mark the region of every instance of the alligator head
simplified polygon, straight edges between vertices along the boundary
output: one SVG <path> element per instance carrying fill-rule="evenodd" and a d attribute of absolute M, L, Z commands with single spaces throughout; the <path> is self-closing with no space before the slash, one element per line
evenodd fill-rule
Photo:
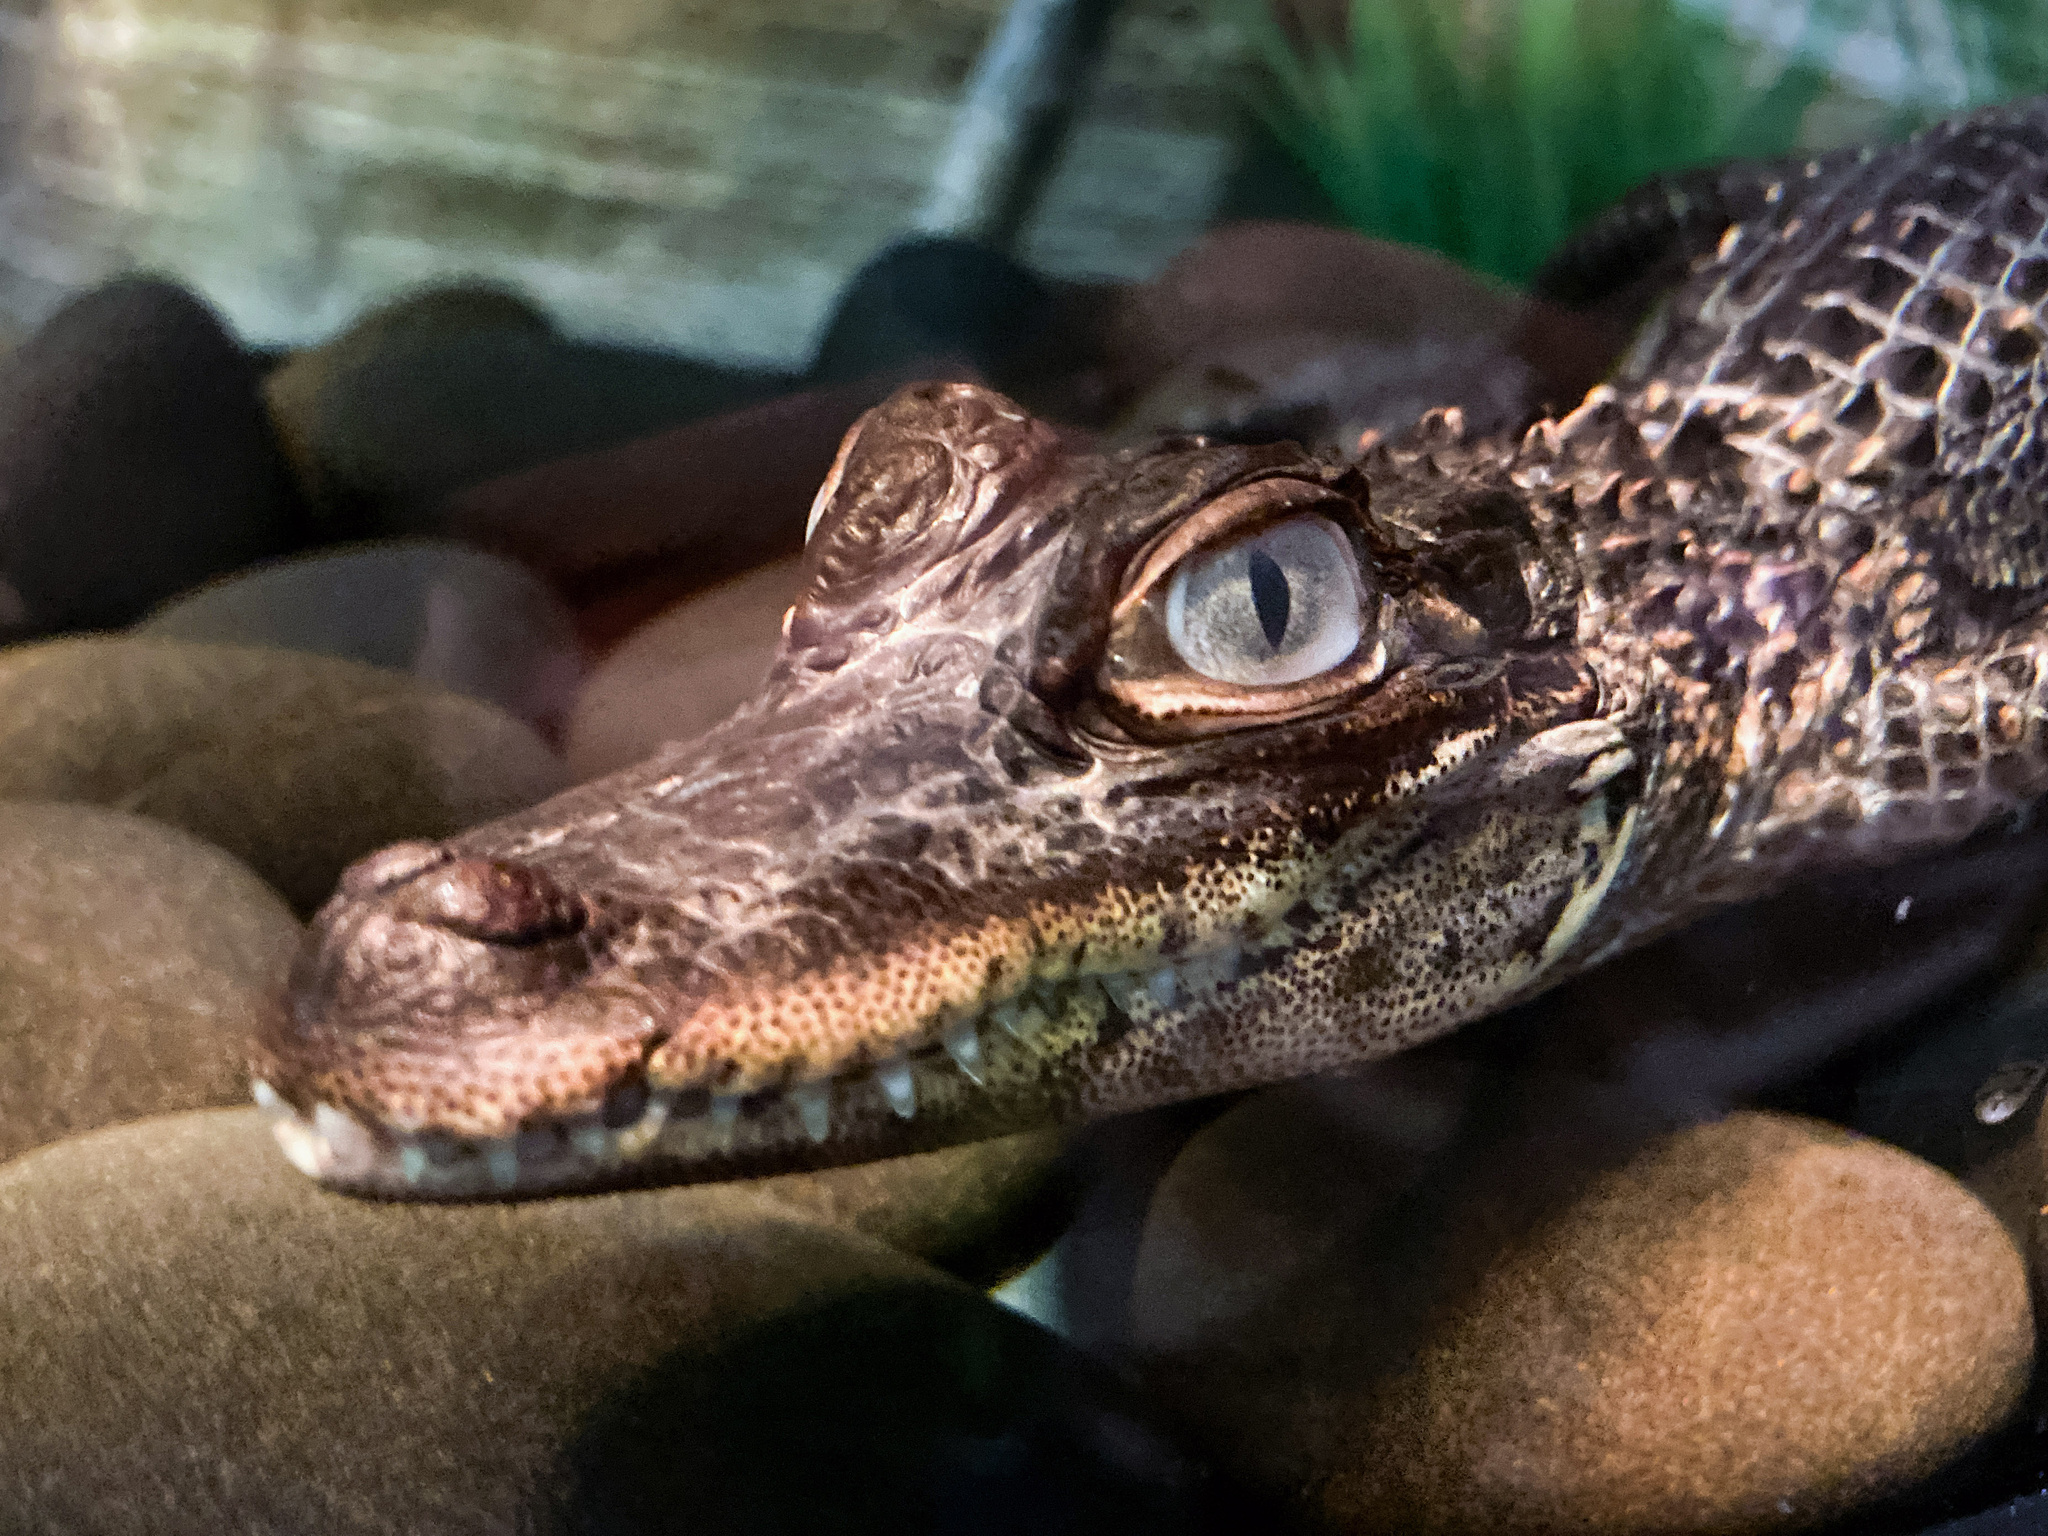
<path fill-rule="evenodd" d="M 1642 452 L 1630 428 L 1592 407 L 1509 442 L 1465 441 L 1454 413 L 1438 413 L 1406 443 L 1343 466 L 1286 446 L 1219 446 L 1192 439 L 1111 457 L 1080 456 L 1002 397 L 964 385 L 908 388 L 855 426 L 814 506 L 802 592 L 763 694 L 725 724 L 642 765 L 444 843 L 391 847 L 355 865 L 322 913 L 255 1059 L 258 1088 L 293 1159 L 330 1184 L 395 1196 L 454 1198 L 705 1178 L 880 1156 L 1239 1087 L 1395 1052 L 1532 992 L 1676 914 L 1619 899 L 1688 849 L 1678 837 L 1631 851 L 1643 806 L 1704 769 L 1718 785 L 1727 737 L 1704 713 L 1688 747 L 1654 749 L 1646 642 L 1585 643 L 1617 609 L 1574 503 L 1620 516 L 1616 455 Z M 1574 432 L 1598 438 L 1569 476 L 1560 467 Z"/>
<path fill-rule="evenodd" d="M 1256 1083 L 1399 1050 L 1528 992 L 1587 949 L 1645 782 L 1611 698 L 1575 649 L 1583 597 L 1577 561 L 1557 521 L 1512 476 L 1517 449 L 1459 443 L 1455 419 L 1437 418 L 1420 447 L 1346 468 L 1283 446 L 1212 446 L 1193 439 L 1111 458 L 1076 456 L 1002 397 L 963 385 L 905 390 L 854 428 L 814 508 L 804 587 L 763 695 L 726 724 L 641 766 L 442 844 L 389 848 L 354 867 L 321 915 L 255 1068 L 288 1150 L 324 1180 L 389 1194 L 463 1196 L 706 1176 L 891 1153 Z"/>

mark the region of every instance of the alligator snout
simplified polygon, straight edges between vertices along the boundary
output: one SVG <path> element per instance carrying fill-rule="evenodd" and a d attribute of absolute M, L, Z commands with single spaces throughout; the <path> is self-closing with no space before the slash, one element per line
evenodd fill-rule
<path fill-rule="evenodd" d="M 256 1091 L 285 1150 L 304 1170 L 329 1182 L 376 1192 L 482 1195 L 520 1187 L 527 1173 L 567 1172 L 574 1134 L 613 1133 L 634 1121 L 646 1099 L 643 1065 L 653 1030 L 649 1015 L 587 985 L 605 964 L 621 915 L 542 867 L 508 858 L 466 855 L 447 845 L 414 844 L 385 848 L 346 871 L 337 894 L 318 915 L 290 978 L 286 1000 L 255 1052 Z"/>

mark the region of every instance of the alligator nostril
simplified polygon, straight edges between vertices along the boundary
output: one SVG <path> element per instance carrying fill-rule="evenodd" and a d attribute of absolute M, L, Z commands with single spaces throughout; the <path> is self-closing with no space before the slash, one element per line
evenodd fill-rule
<path fill-rule="evenodd" d="M 396 843 L 366 856 L 345 869 L 339 881 L 340 892 L 349 898 L 366 899 L 391 889 L 453 859 L 452 851 L 439 844 L 416 840 Z"/>
<path fill-rule="evenodd" d="M 438 926 L 469 938 L 502 945 L 526 945 L 573 934 L 584 928 L 590 913 L 575 892 L 565 890 L 543 872 L 526 865 L 471 857 L 428 867 L 392 901 L 392 914 L 406 920 Z"/>

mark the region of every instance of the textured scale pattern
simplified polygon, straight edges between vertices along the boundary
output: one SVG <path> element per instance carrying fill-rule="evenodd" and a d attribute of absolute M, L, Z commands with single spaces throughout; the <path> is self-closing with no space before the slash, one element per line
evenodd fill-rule
<path fill-rule="evenodd" d="M 1446 409 L 1348 463 L 1296 448 L 1177 440 L 1109 456 L 1078 454 L 1004 398 L 963 384 L 910 387 L 858 423 L 817 500 L 802 592 L 763 694 L 731 720 L 626 772 L 438 845 L 401 845 L 358 864 L 317 919 L 283 1006 L 254 1046 L 258 1090 L 288 1156 L 329 1184 L 403 1198 L 460 1199 L 711 1177 L 870 1157 L 1170 1101 L 1375 1057 L 1427 1040 L 1712 910 L 1823 871 L 1903 860 L 2024 817 L 2048 787 L 2048 546 L 2043 539 L 2041 300 L 2048 296 L 2048 103 L 1980 112 L 1894 147 L 1679 176 L 1629 198 L 1546 270 L 1551 296 L 1649 319 L 1615 375 L 1564 417 L 1489 436 Z M 1357 572 L 1358 646 L 1316 676 L 1252 687 L 1190 666 L 1163 616 L 1175 572 L 1300 515 L 1346 539 Z"/>
<path fill-rule="evenodd" d="M 1957 565 L 1979 586 L 2035 588 L 2048 579 L 2048 521 L 2039 512 L 2044 470 L 2042 345 L 2048 334 L 2039 306 L 2048 293 L 2048 126 L 2036 104 L 1991 111 L 1932 130 L 1905 152 L 1847 151 L 1787 168 L 1762 189 L 1763 210 L 1726 227 L 1713 258 L 1690 276 L 1615 383 L 1641 400 L 1646 439 L 1655 444 L 1703 423 L 1754 461 L 1751 484 L 1794 508 L 1909 507 L 1914 518 L 1936 524 Z"/>

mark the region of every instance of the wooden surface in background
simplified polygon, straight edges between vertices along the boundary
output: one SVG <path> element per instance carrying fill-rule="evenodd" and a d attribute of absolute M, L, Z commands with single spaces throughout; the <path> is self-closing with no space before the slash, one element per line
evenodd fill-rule
<path fill-rule="evenodd" d="M 0 312 L 32 317 L 61 291 L 126 266 L 152 267 L 198 286 L 254 342 L 296 346 L 328 334 L 372 301 L 434 278 L 476 274 L 523 287 L 571 331 L 733 359 L 800 365 L 845 276 L 910 222 L 951 124 L 954 101 L 1003 0 L 602 0 L 459 0 L 433 7 L 390 0 L 62 0 L 12 0 L 0 13 L 0 87 L 11 86 L 0 156 Z M 1208 220 L 1235 159 L 1234 41 L 1203 5 L 1129 0 L 1020 254 L 1059 273 L 1136 277 L 1154 270 Z"/>

